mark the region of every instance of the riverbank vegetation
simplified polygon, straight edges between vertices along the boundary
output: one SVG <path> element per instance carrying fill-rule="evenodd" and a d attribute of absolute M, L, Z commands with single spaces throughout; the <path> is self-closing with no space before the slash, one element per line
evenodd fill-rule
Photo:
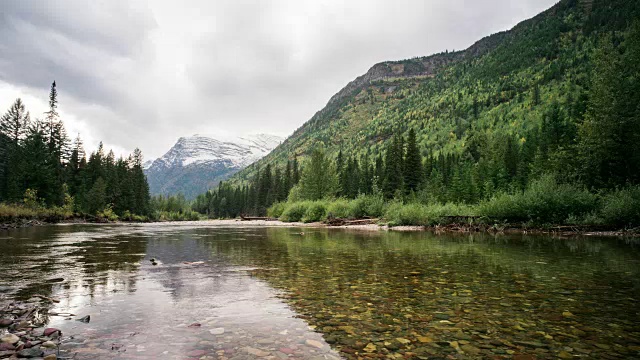
<path fill-rule="evenodd" d="M 311 120 L 305 127 L 314 127 L 313 131 L 298 132 L 281 146 L 293 150 L 284 161 L 275 157 L 281 148 L 245 172 L 254 174 L 247 180 L 234 179 L 197 198 L 194 209 L 211 217 L 233 217 L 243 214 L 277 217 L 285 221 L 317 221 L 332 217 L 358 218 L 373 217 L 393 225 L 434 225 L 467 218 L 492 224 L 568 225 L 617 228 L 640 227 L 640 109 L 640 24 L 626 27 L 620 22 L 616 30 L 578 34 L 571 31 L 584 27 L 574 16 L 582 9 L 561 2 L 554 14 L 520 26 L 522 35 L 478 60 L 459 61 L 428 79 L 397 80 L 392 91 L 383 84 L 370 86 L 331 113 L 332 118 Z M 513 47 L 542 50 L 542 54 L 531 54 L 540 64 L 520 57 L 500 62 L 501 55 L 518 54 Z M 355 126 L 353 116 L 370 110 L 368 125 L 354 132 L 340 126 Z M 343 141 L 319 136 L 325 132 L 335 134 L 358 134 Z M 303 138 L 306 146 L 295 148 L 292 142 Z M 302 166 L 298 166 L 298 156 L 303 157 Z"/>
<path fill-rule="evenodd" d="M 74 218 L 82 218 L 99 221 L 108 221 L 122 219 L 141 221 L 148 219 L 151 213 L 148 185 L 142 169 L 142 153 L 138 148 L 127 158 L 116 158 L 113 151 L 106 151 L 100 142 L 98 149 L 87 157 L 80 136 L 72 142 L 67 135 L 64 124 L 58 112 L 57 87 L 53 81 L 49 97 L 49 110 L 40 118 L 32 119 L 21 99 L 17 99 L 7 112 L 0 119 L 0 221 L 4 222 L 19 219 L 36 219 L 52 221 Z"/>

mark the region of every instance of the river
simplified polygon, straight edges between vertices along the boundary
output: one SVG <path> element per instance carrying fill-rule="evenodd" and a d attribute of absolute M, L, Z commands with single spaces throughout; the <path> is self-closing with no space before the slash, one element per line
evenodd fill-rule
<path fill-rule="evenodd" d="M 51 305 L 48 325 L 63 331 L 59 356 L 80 359 L 297 359 L 380 358 L 396 359 L 479 358 L 640 358 L 640 241 L 629 239 L 585 237 L 555 238 L 549 236 L 411 233 L 304 228 L 224 227 L 204 223 L 188 223 L 44 226 L 0 232 L 0 300 L 27 300 L 36 294 L 60 300 Z M 89 314 L 90 323 L 75 321 Z"/>

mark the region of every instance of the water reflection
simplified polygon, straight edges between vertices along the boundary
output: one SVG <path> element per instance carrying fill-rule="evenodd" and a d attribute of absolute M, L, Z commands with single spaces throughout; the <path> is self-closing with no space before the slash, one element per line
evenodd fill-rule
<path fill-rule="evenodd" d="M 81 226 L 58 228 L 43 228 L 32 237 L 23 242 L 5 242 L 0 249 L 11 247 L 13 252 L 0 263 L 10 276 L 3 278 L 2 282 L 18 289 L 11 295 L 23 299 L 37 293 L 44 293 L 62 300 L 50 310 L 56 313 L 74 313 L 77 317 L 51 316 L 48 326 L 59 328 L 67 336 L 62 347 L 63 355 L 73 355 L 77 359 L 154 358 L 220 358 L 239 359 L 269 356 L 333 359 L 340 358 L 326 342 L 277 297 L 279 293 L 264 282 L 248 275 L 249 268 L 231 265 L 226 259 L 211 251 L 212 243 L 219 241 L 240 241 L 255 234 L 245 232 L 192 228 L 187 231 L 181 226 L 119 226 L 109 227 Z M 41 280 L 52 276 L 65 276 L 58 284 L 52 285 Z M 86 315 L 92 316 L 89 325 L 73 320 Z M 48 269 L 33 265 L 48 257 L 55 259 L 45 264 Z M 153 257 L 159 264 L 154 265 L 148 260 Z"/>

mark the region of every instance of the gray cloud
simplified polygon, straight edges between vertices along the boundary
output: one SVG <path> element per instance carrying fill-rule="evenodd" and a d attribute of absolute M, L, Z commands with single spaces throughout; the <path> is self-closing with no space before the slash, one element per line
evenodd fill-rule
<path fill-rule="evenodd" d="M 0 84 L 41 98 L 54 78 L 59 84 L 61 109 L 75 122 L 75 127 L 90 132 L 81 136 L 100 140 L 128 152 L 138 145 L 150 157 L 160 156 L 178 137 L 198 132 L 239 134 L 261 131 L 286 135 L 302 124 L 345 84 L 378 62 L 427 55 L 440 51 L 465 48 L 482 37 L 508 28 L 552 5 L 553 0 L 431 1 L 291 1 L 190 1 L 182 3 L 155 0 L 94 2 L 74 1 L 55 2 L 4 0 L 0 20 Z M 13 99 L 2 98 L 0 106 L 7 107 Z"/>

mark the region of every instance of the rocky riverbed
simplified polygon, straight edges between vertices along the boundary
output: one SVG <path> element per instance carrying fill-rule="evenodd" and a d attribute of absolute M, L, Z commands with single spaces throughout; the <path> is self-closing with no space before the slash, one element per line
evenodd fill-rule
<path fill-rule="evenodd" d="M 62 359 L 59 355 L 59 349 L 62 333 L 57 329 L 44 327 L 49 316 L 47 303 L 56 300 L 45 297 L 36 296 L 24 302 L 6 301 L 0 304 L 0 358 L 33 358 L 49 360 Z"/>

